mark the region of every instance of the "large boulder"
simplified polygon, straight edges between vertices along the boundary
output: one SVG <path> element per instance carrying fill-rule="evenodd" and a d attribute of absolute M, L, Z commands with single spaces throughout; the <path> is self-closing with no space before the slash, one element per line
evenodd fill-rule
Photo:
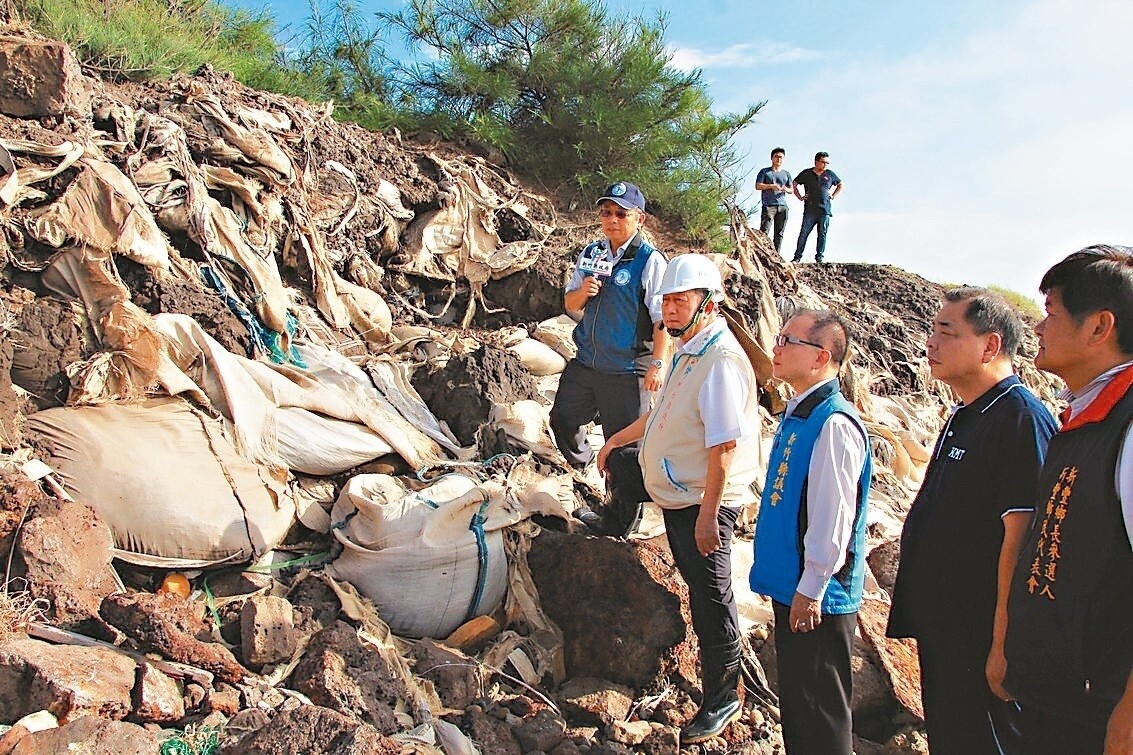
<path fill-rule="evenodd" d="M 107 639 L 114 639 L 113 631 L 106 627 L 98 614 L 101 600 L 118 590 L 117 579 L 111 565 L 113 537 L 109 528 L 92 509 L 81 503 L 61 499 L 49 498 L 33 504 L 28 513 L 28 518 L 20 532 L 16 552 L 30 595 L 46 600 L 48 620 L 54 625 Z"/>
<path fill-rule="evenodd" d="M 699 689 L 698 653 L 687 605 L 687 589 L 669 553 L 653 543 L 588 537 L 545 531 L 533 543 L 527 559 L 545 611 L 562 629 L 567 676 L 607 679 L 635 689 L 658 688 L 665 677 Z"/>
<path fill-rule="evenodd" d="M 48 710 L 64 723 L 87 715 L 116 720 L 124 719 L 132 710 L 132 692 L 135 685 L 136 662 L 119 652 L 98 647 L 57 646 L 23 636 L 14 636 L 0 643 L 0 711 L 5 719 L 13 720 L 40 710 Z"/>

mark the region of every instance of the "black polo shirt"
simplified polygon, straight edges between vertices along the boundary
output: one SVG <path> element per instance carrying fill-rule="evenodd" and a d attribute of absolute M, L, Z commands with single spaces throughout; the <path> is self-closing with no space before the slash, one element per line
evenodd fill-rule
<path fill-rule="evenodd" d="M 997 566 L 1003 535 L 1002 516 L 1010 512 L 1033 512 L 1037 482 L 1049 439 L 1058 427 L 1049 410 L 1012 374 L 970 404 L 957 406 L 939 437 L 921 487 L 906 518 L 902 534 L 900 559 L 889 624 L 890 637 L 916 636 L 926 629 L 958 632 L 957 641 L 974 643 L 973 652 L 985 654 L 990 644 L 997 590 Z"/>

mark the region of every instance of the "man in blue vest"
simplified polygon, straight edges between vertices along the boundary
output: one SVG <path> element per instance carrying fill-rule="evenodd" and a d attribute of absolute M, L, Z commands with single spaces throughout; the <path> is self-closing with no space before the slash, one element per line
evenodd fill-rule
<path fill-rule="evenodd" d="M 756 525 L 751 590 L 772 598 L 784 743 L 789 755 L 852 755 L 851 679 L 851 649 L 864 582 L 867 501 L 872 470 L 867 433 L 856 411 L 840 392 L 838 376 L 849 346 L 848 330 L 840 317 L 828 311 L 804 310 L 791 317 L 777 338 L 773 358 L 773 375 L 794 390 L 775 436 Z"/>
<path fill-rule="evenodd" d="M 1022 708 L 1025 755 L 1128 755 L 1133 752 L 1133 382 L 1133 250 L 1127 247 L 1093 246 L 1070 255 L 1047 271 L 1039 286 L 1046 296 L 1046 318 L 1036 327 L 1040 343 L 1035 365 L 1062 378 L 1066 387 L 1060 397 L 1068 403 L 1059 432 L 1052 437 L 1040 475 L 1035 515 L 1014 570 L 1008 605 L 1005 695 L 1017 698 Z"/>
<path fill-rule="evenodd" d="M 636 420 L 642 414 L 641 391 L 656 391 L 660 386 L 671 340 L 662 326 L 660 284 L 667 267 L 666 258 L 641 237 L 640 230 L 644 222 L 646 201 L 639 188 L 629 182 L 616 182 L 596 202 L 604 238 L 590 243 L 581 251 L 564 296 L 565 310 L 579 321 L 572 335 L 578 351 L 562 373 L 549 421 L 558 448 L 572 467 L 582 469 L 594 458 L 594 451 L 586 440 L 586 426 L 597 418 L 607 438 Z M 636 480 L 618 479 L 611 482 L 612 490 L 641 490 L 635 458 L 612 466 L 629 472 Z M 582 521 L 602 531 L 606 527 L 596 512 L 583 511 Z M 618 509 L 636 508 L 640 501 L 616 501 Z"/>
<path fill-rule="evenodd" d="M 926 726 L 932 755 L 1004 755 L 1018 753 L 1019 714 L 1018 705 L 1002 700 L 1003 645 L 1007 621 L 1007 596 L 1021 541 L 1034 515 L 1033 494 L 1049 439 L 1057 428 L 1053 415 L 1015 376 L 1012 362 L 1025 331 L 1021 319 L 1004 299 L 982 288 L 964 287 L 947 291 L 925 346 L 932 377 L 949 385 L 962 402 L 953 411 L 939 436 L 919 491 L 903 526 L 900 561 L 889 620 L 889 636 L 917 638 Z"/>

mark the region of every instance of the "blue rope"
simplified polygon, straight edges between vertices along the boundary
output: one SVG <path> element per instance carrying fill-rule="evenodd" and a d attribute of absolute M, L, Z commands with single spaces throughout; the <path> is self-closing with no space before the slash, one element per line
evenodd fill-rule
<path fill-rule="evenodd" d="M 273 363 L 279 364 L 288 363 L 303 369 L 308 367 L 293 343 L 286 353 L 280 346 L 281 334 L 264 326 L 257 316 L 230 292 L 219 275 L 211 266 L 206 264 L 201 266 L 200 270 L 203 281 L 220 295 L 229 309 L 245 327 L 249 333 L 251 341 L 247 356 L 253 359 L 258 351 L 267 354 Z M 286 315 L 286 330 L 291 337 L 297 332 L 298 321 L 289 311 Z"/>
<path fill-rule="evenodd" d="M 475 590 L 467 612 L 463 622 L 467 622 L 479 615 L 479 609 L 486 587 L 488 564 L 488 551 L 484 527 L 486 520 L 485 513 L 489 505 L 489 500 L 485 499 L 471 519 L 469 527 L 476 539 L 477 549 L 478 570 Z"/>

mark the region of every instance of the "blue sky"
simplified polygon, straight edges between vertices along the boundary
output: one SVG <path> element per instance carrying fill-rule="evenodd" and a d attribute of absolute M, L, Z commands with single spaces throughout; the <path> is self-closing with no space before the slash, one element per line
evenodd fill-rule
<path fill-rule="evenodd" d="M 794 173 L 812 165 L 814 151 L 827 151 L 846 188 L 836 200 L 826 259 L 893 264 L 941 282 L 1005 285 L 1036 298 L 1041 272 L 1066 254 L 1092 242 L 1133 243 L 1133 83 L 1133 46 L 1127 32 L 1133 25 L 1133 4 L 1123 0 L 913 0 L 756 2 L 727 0 L 688 3 L 610 0 L 605 5 L 612 13 L 666 13 L 674 65 L 700 69 L 719 111 L 736 111 L 763 99 L 769 104 L 738 140 L 750 166 L 749 189 L 773 146 L 787 148 L 786 168 Z M 307 13 L 306 3 L 230 0 L 230 4 L 255 9 L 267 8 L 279 22 L 299 27 Z M 796 240 L 802 205 L 793 201 L 783 252 Z M 392 9 L 400 3 L 357 0 L 362 9 Z M 759 202 L 753 189 L 744 206 Z"/>

